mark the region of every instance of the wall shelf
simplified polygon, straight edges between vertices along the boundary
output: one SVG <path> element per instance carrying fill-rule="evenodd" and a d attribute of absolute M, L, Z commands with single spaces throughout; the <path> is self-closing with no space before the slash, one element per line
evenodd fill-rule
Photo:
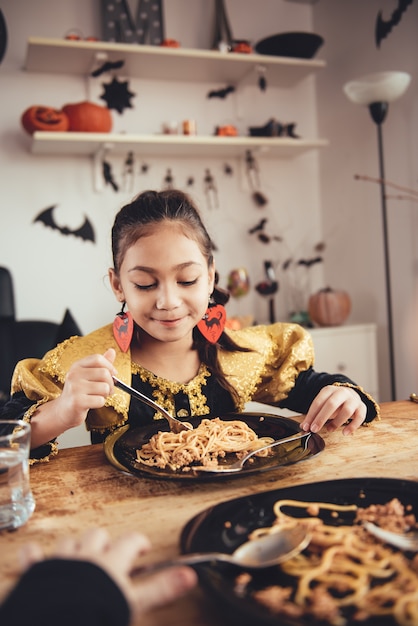
<path fill-rule="evenodd" d="M 321 60 L 270 56 L 257 54 L 227 53 L 211 50 L 172 48 L 144 45 L 105 42 L 71 41 L 63 39 L 48 39 L 31 37 L 28 41 L 25 69 L 31 72 L 43 72 L 61 74 L 74 74 L 87 76 L 96 68 L 106 61 L 115 61 L 124 60 L 123 75 L 146 79 L 237 84 L 256 76 L 257 67 L 261 65 L 266 69 L 266 78 L 269 85 L 287 88 L 296 84 L 309 75 L 325 67 L 325 62 Z"/>
<path fill-rule="evenodd" d="M 311 150 L 328 146 L 327 140 L 314 140 L 310 141 L 301 139 L 273 137 L 260 138 L 250 137 L 187 136 L 179 135 L 140 135 L 132 134 L 59 132 L 37 131 L 32 138 L 31 151 L 35 154 L 64 155 L 86 155 L 93 156 L 104 149 L 111 151 L 116 154 L 132 151 L 145 157 L 159 156 L 170 157 L 189 157 L 194 156 L 227 158 L 240 157 L 245 155 L 246 150 L 255 151 L 259 156 L 275 158 L 292 158 Z"/>

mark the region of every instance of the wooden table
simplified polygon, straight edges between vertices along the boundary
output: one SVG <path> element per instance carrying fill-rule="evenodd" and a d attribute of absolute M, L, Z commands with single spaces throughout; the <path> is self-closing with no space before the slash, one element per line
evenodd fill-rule
<path fill-rule="evenodd" d="M 418 404 L 408 401 L 382 403 L 382 418 L 358 430 L 353 436 L 343 437 L 340 430 L 330 434 L 325 431 L 321 434 L 326 442 L 326 448 L 321 454 L 298 464 L 279 468 L 268 473 L 206 482 L 160 480 L 134 477 L 121 472 L 107 462 L 101 445 L 87 446 L 62 450 L 48 463 L 31 466 L 31 483 L 37 509 L 27 524 L 14 532 L 0 532 L 0 598 L 4 596 L 16 579 L 16 555 L 20 545 L 35 539 L 47 548 L 54 544 L 56 538 L 69 533 L 79 533 L 90 527 L 100 525 L 108 529 L 114 537 L 127 530 L 140 530 L 150 537 L 154 546 L 153 559 L 167 558 L 178 554 L 180 531 L 189 519 L 206 508 L 225 500 L 257 492 L 303 483 L 342 478 L 367 477 L 388 477 L 418 480 L 417 430 L 418 418 Z M 166 608 L 152 612 L 141 620 L 141 626 L 185 626 L 214 626 L 222 622 L 222 617 L 201 589 L 196 589 L 187 597 Z"/>

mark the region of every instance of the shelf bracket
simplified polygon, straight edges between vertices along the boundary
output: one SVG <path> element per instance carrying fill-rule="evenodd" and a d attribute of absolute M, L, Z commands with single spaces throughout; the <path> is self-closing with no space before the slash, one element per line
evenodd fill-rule
<path fill-rule="evenodd" d="M 106 154 L 114 148 L 114 143 L 105 143 L 101 144 L 99 148 L 94 152 L 93 157 L 93 183 L 94 191 L 99 193 L 103 191 L 105 187 L 104 169 L 104 165 Z"/>

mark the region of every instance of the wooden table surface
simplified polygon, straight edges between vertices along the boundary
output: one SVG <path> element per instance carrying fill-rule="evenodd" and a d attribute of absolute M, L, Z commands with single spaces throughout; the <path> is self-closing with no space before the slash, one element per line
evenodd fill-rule
<path fill-rule="evenodd" d="M 101 445 L 91 445 L 63 450 L 48 463 L 31 466 L 31 484 L 36 503 L 36 510 L 26 525 L 14 532 L 0 531 L 0 598 L 4 597 L 17 578 L 17 552 L 21 545 L 34 540 L 40 542 L 48 550 L 57 537 L 70 533 L 79 533 L 90 527 L 100 525 L 108 529 L 114 537 L 127 530 L 138 530 L 148 535 L 154 547 L 152 559 L 160 559 L 178 555 L 180 531 L 189 519 L 210 506 L 229 499 L 249 494 L 308 482 L 357 477 L 391 477 L 418 481 L 418 459 L 417 448 L 418 404 L 408 401 L 382 403 L 382 419 L 359 429 L 353 436 L 343 437 L 340 430 L 334 433 L 320 432 L 327 444 L 323 452 L 301 463 L 279 468 L 267 473 L 207 482 L 160 480 L 132 476 L 122 473 L 107 462 Z M 140 626 L 214 626 L 223 622 L 217 609 L 201 589 L 196 589 L 190 595 L 168 607 L 153 612 L 142 618 Z"/>

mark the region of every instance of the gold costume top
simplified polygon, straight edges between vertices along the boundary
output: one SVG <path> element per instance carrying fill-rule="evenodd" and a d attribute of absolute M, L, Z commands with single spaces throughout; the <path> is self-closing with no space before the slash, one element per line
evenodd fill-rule
<path fill-rule="evenodd" d="M 211 374 L 203 363 L 196 377 L 186 384 L 177 383 L 160 378 L 131 361 L 130 351 L 122 353 L 114 338 L 111 323 L 83 337 L 76 336 L 66 340 L 50 351 L 41 359 L 25 359 L 17 364 L 12 381 L 12 395 L 22 391 L 32 403 L 23 417 L 28 420 L 40 404 L 56 398 L 60 395 L 69 368 L 75 361 L 92 354 L 103 354 L 110 346 L 116 350 L 115 366 L 119 378 L 130 385 L 134 374 L 138 374 L 141 383 L 148 385 L 155 400 L 173 414 L 175 394 L 181 392 L 188 397 L 191 414 L 202 415 L 212 413 L 214 408 L 208 398 L 207 388 Z M 238 402 L 235 406 L 235 411 L 242 411 L 247 401 L 256 401 L 276 406 L 283 402 L 294 387 L 299 374 L 310 369 L 314 363 L 314 351 L 311 336 L 304 328 L 296 324 L 276 323 L 269 325 L 260 325 L 238 330 L 225 331 L 239 346 L 249 348 L 249 352 L 219 350 L 219 361 L 226 378 L 237 394 Z M 87 430 L 105 433 L 128 422 L 131 397 L 124 392 L 116 388 L 113 394 L 107 397 L 103 408 L 89 411 L 86 421 Z M 378 412 L 377 404 L 360 388 L 355 388 L 370 399 L 376 409 L 372 419 Z M 345 384 L 344 380 L 338 381 L 334 384 Z M 162 418 L 157 412 L 155 418 Z"/>

